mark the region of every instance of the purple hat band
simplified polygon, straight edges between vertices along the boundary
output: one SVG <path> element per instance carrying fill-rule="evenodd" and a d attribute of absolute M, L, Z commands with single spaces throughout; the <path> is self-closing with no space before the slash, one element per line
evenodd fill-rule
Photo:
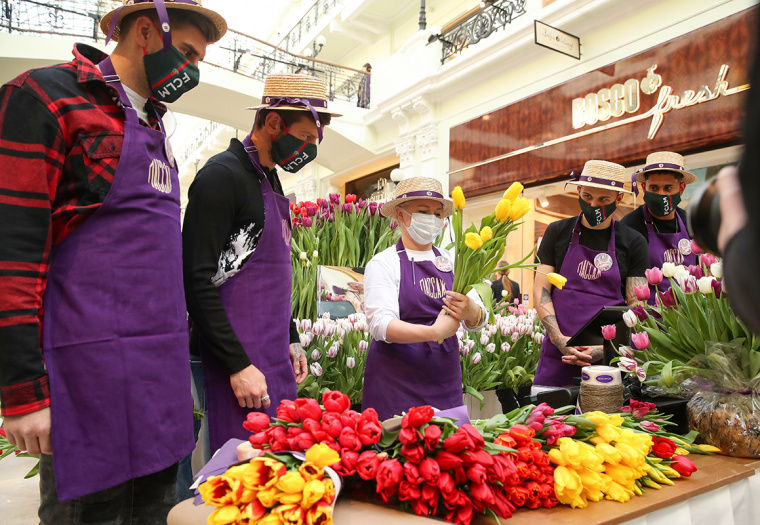
<path fill-rule="evenodd" d="M 443 199 L 443 195 L 437 192 L 424 190 L 406 192 L 398 196 L 397 199 L 404 198 L 422 197 L 425 198 Z"/>
<path fill-rule="evenodd" d="M 319 142 L 321 143 L 323 136 L 321 124 L 318 114 L 315 108 L 315 106 L 321 109 L 327 109 L 327 100 L 302 97 L 267 96 L 263 98 L 262 102 L 269 105 L 264 108 L 259 108 L 257 111 L 256 120 L 257 120 L 260 109 L 276 108 L 280 103 L 299 104 L 306 106 L 311 112 L 314 118 L 318 131 Z"/>
<path fill-rule="evenodd" d="M 617 181 L 608 179 L 589 176 L 583 176 L 573 170 L 570 175 L 572 182 L 588 182 L 612 187 L 616 189 L 618 188 L 623 189 L 624 183 L 621 181 Z"/>
<path fill-rule="evenodd" d="M 116 9 L 113 16 L 106 39 L 105 44 L 107 45 L 112 37 L 119 19 L 119 15 L 123 7 L 127 7 L 130 5 L 135 5 L 143 3 L 153 3 L 158 13 L 162 35 L 163 45 L 164 52 L 168 51 L 172 45 L 171 30 L 168 13 L 164 0 L 134 0 L 132 4 L 123 4 Z M 198 3 L 192 0 L 173 0 L 174 3 L 179 3 L 198 6 Z"/>

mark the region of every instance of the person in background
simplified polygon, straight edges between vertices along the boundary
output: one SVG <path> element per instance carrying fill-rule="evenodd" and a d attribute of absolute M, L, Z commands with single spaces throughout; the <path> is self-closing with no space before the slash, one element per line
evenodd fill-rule
<path fill-rule="evenodd" d="M 456 333 L 461 324 L 470 330 L 478 330 L 486 323 L 487 313 L 477 293 L 473 290 L 466 296 L 452 291 L 454 260 L 452 254 L 432 245 L 442 228 L 443 219 L 452 215 L 452 201 L 444 198 L 440 182 L 434 178 L 414 177 L 402 181 L 397 185 L 394 199 L 382 204 L 381 214 L 397 221 L 403 232 L 397 244 L 374 256 L 367 265 L 364 278 L 365 310 L 373 340 L 368 353 L 365 372 L 362 409 L 375 408 L 381 420 L 400 415 L 415 406 L 430 405 L 442 410 L 462 406 L 462 378 Z"/>
<path fill-rule="evenodd" d="M 372 67 L 369 63 L 365 63 L 361 70 L 366 74 L 362 75 L 358 89 L 357 106 L 361 108 L 368 108 L 370 103 L 370 88 Z"/>
<path fill-rule="evenodd" d="M 646 284 L 645 272 L 649 264 L 646 242 L 639 233 L 613 220 L 612 215 L 624 194 L 625 170 L 623 166 L 605 161 L 591 160 L 586 163 L 580 177 L 574 174 L 571 183 L 578 185 L 580 215 L 551 223 L 547 228 L 537 254 L 538 265 L 534 288 L 538 315 L 545 327 L 547 336 L 544 340 L 534 381 L 535 385 L 564 387 L 577 384 L 581 367 L 602 360 L 603 346 L 567 347 L 567 341 L 603 307 L 637 303 L 633 287 Z M 557 272 L 568 280 L 561 289 L 554 288 L 545 274 Z"/>
<path fill-rule="evenodd" d="M 189 189 L 183 232 L 184 275 L 187 309 L 200 338 L 206 396 L 206 420 L 209 430 L 210 450 L 215 451 L 231 438 L 247 438 L 249 434 L 241 425 L 250 411 L 264 411 L 273 417 L 282 399 L 296 399 L 296 385 L 307 377 L 307 363 L 291 313 L 291 224 L 288 198 L 284 197 L 276 165 L 292 174 L 315 159 L 324 128 L 336 114 L 328 111 L 325 83 L 316 77 L 291 74 L 274 74 L 265 79 L 262 104 L 253 108 L 256 112 L 252 131 L 241 141 L 232 139 L 227 150 L 211 158 L 199 172 Z"/>
<path fill-rule="evenodd" d="M 678 206 L 686 186 L 695 182 L 698 177 L 685 170 L 683 157 L 677 153 L 667 152 L 655 152 L 647 156 L 645 167 L 635 173 L 633 177 L 634 192 L 638 194 L 638 187 L 644 192 L 644 203 L 621 219 L 621 223 L 636 230 L 643 235 L 648 244 L 649 258 L 649 267 L 661 267 L 664 262 L 687 265 L 696 265 L 696 255 L 692 253 L 690 238 L 685 225 L 686 212 Z M 650 285 L 650 293 L 649 304 L 655 305 L 657 287 Z M 663 280 L 658 289 L 663 292 L 669 288 L 669 281 Z"/>
<path fill-rule="evenodd" d="M 494 280 L 491 285 L 494 300 L 498 303 L 506 301 L 513 303 L 515 299 L 522 302 L 519 284 L 508 277 L 510 269 L 500 271 L 496 272 Z M 508 261 L 502 260 L 498 263 L 498 267 L 501 268 L 509 265 Z"/>
<path fill-rule="evenodd" d="M 0 402 L 8 441 L 31 454 L 40 454 L 40 522 L 44 524 L 93 523 L 163 523 L 175 500 L 177 462 L 194 448 L 187 323 L 182 280 L 179 179 L 162 119 L 167 111 L 162 102 L 172 102 L 199 83 L 198 63 L 205 57 L 207 45 L 220 39 L 227 29 L 223 17 L 191 0 L 173 2 L 130 1 L 103 16 L 99 27 L 117 44 L 110 57 L 90 46 L 76 44 L 73 62 L 27 71 L 0 88 L 0 124 L 4 141 L 0 174 L 0 268 L 1 325 L 0 339 Z"/>

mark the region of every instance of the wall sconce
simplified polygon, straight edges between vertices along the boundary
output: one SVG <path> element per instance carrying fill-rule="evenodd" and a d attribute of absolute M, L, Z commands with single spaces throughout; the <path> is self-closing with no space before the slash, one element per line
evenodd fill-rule
<path fill-rule="evenodd" d="M 544 208 L 548 206 L 549 204 L 549 202 L 545 193 L 542 193 L 539 197 L 539 199 L 538 199 L 541 206 L 542 207 Z"/>

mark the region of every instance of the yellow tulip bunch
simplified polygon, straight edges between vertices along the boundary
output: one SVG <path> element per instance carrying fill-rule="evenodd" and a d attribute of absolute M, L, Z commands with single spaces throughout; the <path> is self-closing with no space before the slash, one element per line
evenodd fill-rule
<path fill-rule="evenodd" d="M 340 461 L 340 455 L 325 445 L 315 445 L 306 452 L 306 458 L 302 463 L 291 456 L 272 454 L 254 458 L 247 463 L 230 467 L 222 476 L 212 476 L 199 487 L 199 493 L 206 504 L 217 507 L 207 519 L 209 525 L 228 525 L 242 523 L 253 525 L 305 524 L 316 523 L 327 525 L 332 524 L 332 504 L 336 495 L 334 483 L 329 476 L 324 476 L 326 466 Z"/>
<path fill-rule="evenodd" d="M 602 412 L 590 412 L 582 416 L 597 425 L 595 434 L 587 443 L 564 436 L 558 440 L 558 447 L 550 450 L 548 455 L 551 462 L 555 464 L 555 492 L 560 502 L 570 505 L 574 508 L 582 508 L 587 506 L 589 501 L 595 502 L 604 499 L 626 502 L 635 494 L 642 493 L 636 481 L 647 475 L 652 467 L 647 461 L 647 456 L 652 445 L 652 438 L 647 434 L 637 433 L 630 429 L 620 427 L 625 420 L 619 415 L 608 415 Z"/>

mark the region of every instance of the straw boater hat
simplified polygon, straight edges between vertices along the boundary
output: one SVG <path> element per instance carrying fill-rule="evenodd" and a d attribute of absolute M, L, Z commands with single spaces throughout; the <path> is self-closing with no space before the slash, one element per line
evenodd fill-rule
<path fill-rule="evenodd" d="M 343 115 L 327 110 L 327 96 L 326 86 L 323 80 L 314 76 L 297 74 L 274 74 L 266 77 L 260 105 L 245 108 L 251 110 L 256 110 L 275 107 L 279 110 L 289 110 L 308 111 L 307 103 L 318 112 L 329 114 L 334 117 L 339 117 Z"/>
<path fill-rule="evenodd" d="M 695 175 L 685 170 L 684 160 L 682 155 L 671 152 L 656 152 L 648 155 L 644 167 L 635 173 L 636 182 L 645 183 L 647 173 L 659 171 L 668 171 L 678 173 L 683 175 L 683 183 L 690 184 L 696 182 L 697 178 Z"/>
<path fill-rule="evenodd" d="M 110 38 L 114 41 L 119 41 L 119 25 L 124 16 L 134 12 L 151 9 L 156 9 L 156 4 L 150 0 L 124 0 L 123 5 L 107 13 L 100 21 L 100 27 L 104 34 L 108 35 L 114 15 L 117 16 L 116 26 Z M 216 27 L 218 33 L 216 42 L 227 32 L 227 25 L 225 19 L 217 13 L 209 9 L 202 7 L 201 0 L 164 0 L 164 4 L 167 9 L 178 9 L 194 11 L 209 19 Z"/>
<path fill-rule="evenodd" d="M 453 206 L 453 202 L 443 196 L 442 184 L 437 179 L 425 177 L 412 177 L 402 180 L 397 184 L 395 192 L 395 198 L 383 204 L 380 209 L 380 213 L 385 217 L 394 218 L 394 211 L 397 206 L 406 202 L 418 199 L 429 199 L 436 200 L 442 203 L 443 207 L 443 214 L 444 218 L 452 214 Z"/>
<path fill-rule="evenodd" d="M 585 163 L 582 173 L 579 175 L 575 172 L 570 173 L 572 180 L 568 183 L 584 186 L 593 187 L 611 190 L 628 193 L 633 193 L 623 188 L 626 181 L 625 172 L 625 168 L 621 165 L 607 161 L 597 160 L 590 160 Z"/>

